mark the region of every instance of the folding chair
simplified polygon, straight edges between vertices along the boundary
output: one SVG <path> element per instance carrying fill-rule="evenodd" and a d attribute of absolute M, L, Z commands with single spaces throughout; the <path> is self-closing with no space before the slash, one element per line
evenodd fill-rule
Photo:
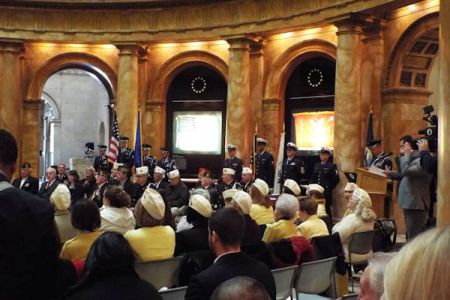
<path fill-rule="evenodd" d="M 292 293 L 294 278 L 298 265 L 294 265 L 289 267 L 271 270 L 275 281 L 276 287 L 276 300 L 282 300 L 287 299 Z"/>
<path fill-rule="evenodd" d="M 171 289 L 170 289 L 160 292 L 160 294 L 163 300 L 184 300 L 187 288 L 187 286 L 182 286 L 184 287 L 179 287 Z"/>
<path fill-rule="evenodd" d="M 182 259 L 182 256 L 179 256 L 164 260 L 147 262 L 143 263 L 139 263 L 135 265 L 135 269 L 139 276 L 143 279 L 149 282 L 154 285 L 156 289 L 160 289 L 164 287 L 170 288 L 176 286 L 178 281 L 178 277 Z"/>
<path fill-rule="evenodd" d="M 324 292 L 331 286 L 334 279 L 334 275 L 336 262 L 337 258 L 335 257 L 325 259 L 301 264 L 298 270 L 298 273 L 294 283 L 295 296 L 294 294 L 293 297 L 303 299 L 301 298 L 308 295 L 301 296 L 304 294 L 320 294 Z"/>
<path fill-rule="evenodd" d="M 372 250 L 372 246 L 374 234 L 374 230 L 369 230 L 371 231 L 358 232 L 351 234 L 350 240 L 348 248 L 348 252 L 349 262 L 348 261 L 349 268 L 348 268 L 350 280 L 351 280 L 352 293 L 354 293 L 354 284 L 351 267 L 355 265 L 360 265 L 367 264 L 368 260 L 360 261 L 356 263 L 352 263 L 352 254 L 357 254 L 362 255 L 370 253 Z"/>

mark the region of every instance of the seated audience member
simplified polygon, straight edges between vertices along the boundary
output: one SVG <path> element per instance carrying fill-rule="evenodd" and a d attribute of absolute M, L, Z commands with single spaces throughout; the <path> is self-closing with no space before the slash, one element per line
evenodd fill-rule
<path fill-rule="evenodd" d="M 354 212 L 354 210 L 356 207 L 355 203 L 350 203 L 350 200 L 355 189 L 359 187 L 354 183 L 350 182 L 349 182 L 345 185 L 344 190 L 344 197 L 347 203 L 347 209 L 343 217 L 345 217 L 350 214 Z M 350 205 L 351 207 L 348 206 Z"/>
<path fill-rule="evenodd" d="M 153 183 L 152 183 L 148 186 L 150 187 L 157 190 L 158 192 L 163 193 L 168 186 L 169 185 L 167 181 L 164 180 L 165 176 L 165 172 L 166 173 L 164 169 L 158 166 L 156 166 L 154 170 L 153 177 Z"/>
<path fill-rule="evenodd" d="M 118 180 L 117 185 L 119 185 L 131 198 L 131 203 L 129 204 L 133 204 L 136 203 L 137 199 L 138 190 L 139 190 L 137 185 L 130 180 L 130 172 L 131 174 L 130 168 L 126 165 L 120 165 L 117 170 L 116 174 L 115 175 L 117 182 Z"/>
<path fill-rule="evenodd" d="M 50 197 L 50 201 L 53 205 L 55 209 L 55 222 L 59 235 L 61 243 L 64 243 L 68 240 L 74 238 L 77 234 L 77 230 L 72 226 L 71 219 L 71 215 L 68 209 L 71 204 L 71 197 L 70 192 L 66 185 L 62 184 L 59 184 Z"/>
<path fill-rule="evenodd" d="M 338 232 L 345 252 L 346 261 L 349 261 L 348 250 L 348 246 L 352 234 L 356 232 L 360 232 L 372 230 L 374 229 L 374 223 L 376 219 L 376 215 L 372 209 L 372 203 L 369 194 L 364 190 L 360 188 L 356 188 L 351 198 L 352 205 L 356 206 L 354 213 L 348 215 L 335 225 L 332 230 L 332 233 Z M 366 261 L 372 254 L 371 252 L 364 255 L 353 254 L 352 258 L 352 262 Z"/>
<path fill-rule="evenodd" d="M 238 192 L 240 190 L 234 189 L 229 189 L 222 192 L 222 197 L 225 206 L 229 206 L 231 202 L 232 198 L 234 195 L 234 194 Z M 213 209 L 215 206 L 216 208 L 218 207 L 213 205 Z"/>
<path fill-rule="evenodd" d="M 310 184 L 307 186 L 306 195 L 310 198 L 314 200 L 318 204 L 317 209 L 317 215 L 320 216 L 326 216 L 327 214 L 325 204 L 326 201 L 324 197 L 324 189 L 321 185 L 317 184 Z"/>
<path fill-rule="evenodd" d="M 136 221 L 137 225 L 142 227 L 135 230 L 128 231 L 125 235 L 140 262 L 152 261 L 165 259 L 173 257 L 175 248 L 175 233 L 171 226 L 165 224 L 166 205 L 160 193 L 153 189 L 146 189 L 143 195 L 136 205 L 135 209 Z"/>
<path fill-rule="evenodd" d="M 67 185 L 69 189 L 71 197 L 71 205 L 72 207 L 75 203 L 75 202 L 81 199 L 83 199 L 83 191 L 79 178 L 78 172 L 76 170 L 72 170 L 68 172 L 68 185 Z"/>
<path fill-rule="evenodd" d="M 56 169 L 50 167 L 46 169 L 46 180 L 41 186 L 38 192 L 37 196 L 41 197 L 41 198 L 49 200 L 50 196 L 54 190 L 60 183 L 56 177 L 57 173 L 56 174 Z"/>
<path fill-rule="evenodd" d="M 96 173 L 95 169 L 92 167 L 87 167 L 84 172 L 85 176 L 80 182 L 82 191 L 82 198 L 87 198 L 95 191 L 97 187 L 95 175 Z"/>
<path fill-rule="evenodd" d="M 238 276 L 225 281 L 217 287 L 211 297 L 211 300 L 227 300 L 231 299 L 248 300 L 271 300 L 269 295 L 262 284 L 256 280 L 252 278 L 244 276 Z"/>
<path fill-rule="evenodd" d="M 300 196 L 301 191 L 300 187 L 297 183 L 297 182 L 291 179 L 286 179 L 283 184 L 283 191 L 282 193 L 290 194 L 296 196 L 296 197 Z"/>
<path fill-rule="evenodd" d="M 134 269 L 135 259 L 134 255 L 130 246 L 126 239 L 120 233 L 114 232 L 105 232 L 95 241 L 91 248 L 87 257 L 85 266 L 79 283 L 74 286 L 69 290 L 67 298 L 72 300 L 81 299 L 85 300 L 114 299 L 131 299 L 136 300 L 143 299 L 162 299 L 155 287 L 149 283 L 139 278 Z"/>
<path fill-rule="evenodd" d="M 22 164 L 20 171 L 20 178 L 15 179 L 12 184 L 14 186 L 22 190 L 30 193 L 35 195 L 38 193 L 39 187 L 39 180 L 31 175 L 32 169 L 31 164 L 27 162 L 26 162 Z"/>
<path fill-rule="evenodd" d="M 251 218 L 249 214 L 252 206 L 252 202 L 251 198 L 249 194 L 243 191 L 239 191 L 235 193 L 229 206 L 236 209 L 243 214 L 245 221 L 245 229 L 244 236 L 242 241 L 242 245 L 245 245 L 257 243 L 261 241 L 261 232 L 257 223 Z"/>
<path fill-rule="evenodd" d="M 317 210 L 318 204 L 314 199 L 304 199 L 300 201 L 299 212 L 299 217 L 302 222 L 298 227 L 297 225 L 297 231 L 299 235 L 304 237 L 309 240 L 315 237 L 321 236 L 325 236 L 329 234 L 327 226 L 324 221 L 319 218 L 317 214 Z"/>
<path fill-rule="evenodd" d="M 209 171 L 208 169 L 201 167 L 200 167 L 198 171 L 198 172 L 197 176 L 198 180 L 195 186 L 196 189 L 202 187 L 202 183 L 201 181 L 203 180 L 201 180 Z"/>
<path fill-rule="evenodd" d="M 297 235 L 296 225 L 294 224 L 294 220 L 297 214 L 299 208 L 299 204 L 297 199 L 295 196 L 287 194 L 281 194 L 277 200 L 274 213 L 276 222 L 268 224 L 263 236 L 262 240 L 268 244 L 269 243 L 280 240 L 286 238 L 292 237 Z"/>
<path fill-rule="evenodd" d="M 103 196 L 106 186 L 107 188 L 109 178 L 109 174 L 107 171 L 103 170 L 99 170 L 96 175 L 95 177 L 96 181 L 96 187 L 88 199 L 94 202 L 100 208 L 103 204 Z"/>
<path fill-rule="evenodd" d="M 149 170 L 148 166 L 137 167 L 136 170 L 135 178 L 136 184 L 136 201 L 138 201 L 141 197 L 145 190 L 149 185 L 150 183 Z M 133 204 L 131 206 L 135 207 L 135 203 L 131 203 Z"/>
<path fill-rule="evenodd" d="M 208 234 L 208 220 L 212 213 L 212 208 L 208 199 L 201 195 L 197 194 L 193 194 L 189 200 L 189 205 L 187 209 L 187 217 L 186 215 L 187 222 L 194 226 L 190 229 L 180 231 L 176 233 L 175 256 L 188 252 L 200 250 L 205 250 L 209 249 Z"/>
<path fill-rule="evenodd" d="M 450 226 L 445 226 L 432 229 L 419 235 L 411 241 L 407 243 L 391 261 L 387 264 L 384 275 L 384 290 L 383 299 L 390 300 L 419 300 L 428 299 L 439 300 L 450 299 L 450 266 L 448 255 L 450 252 Z"/>
<path fill-rule="evenodd" d="M 101 225 L 99 230 L 103 232 L 110 231 L 116 231 L 123 234 L 130 230 L 134 230 L 136 225 L 135 219 L 133 213 L 129 208 L 131 201 L 131 197 L 123 190 L 119 186 L 111 185 L 106 187 L 103 198 L 103 205 L 100 209 Z"/>
<path fill-rule="evenodd" d="M 178 170 L 174 170 L 169 172 L 168 176 L 169 180 L 169 185 L 166 189 L 164 193 L 169 205 L 171 209 L 172 215 L 176 216 L 181 214 L 180 210 L 184 206 L 188 205 L 189 195 L 189 190 L 187 186 L 181 181 L 180 174 Z"/>
<path fill-rule="evenodd" d="M 360 282 L 360 291 L 358 299 L 363 300 L 380 300 L 384 290 L 383 283 L 384 275 L 386 266 L 389 261 L 393 258 L 396 253 L 388 253 L 376 252 L 369 260 L 369 264 L 365 269 L 361 277 Z"/>
<path fill-rule="evenodd" d="M 182 212 L 184 216 L 178 217 L 178 221 L 176 225 L 176 232 L 178 232 L 189 229 L 193 228 L 193 225 L 187 221 L 187 215 L 188 207 L 190 206 L 185 206 Z M 204 197 L 210 202 L 210 195 L 208 191 L 204 189 L 200 188 L 195 189 L 191 191 L 191 196 L 194 195 L 200 195 Z"/>
<path fill-rule="evenodd" d="M 253 182 L 253 172 L 251 168 L 247 167 L 243 167 L 241 176 L 242 178 L 240 183 L 243 191 L 248 193 L 251 186 Z"/>
<path fill-rule="evenodd" d="M 239 212 L 231 208 L 224 208 L 219 210 L 210 217 L 209 224 L 209 236 L 210 244 L 217 257 L 214 264 L 192 278 L 189 284 L 185 297 L 186 300 L 202 299 L 209 299 L 216 288 L 223 282 L 237 276 L 248 276 L 262 283 L 271 298 L 275 300 L 276 290 L 274 279 L 272 274 L 268 267 L 263 263 L 249 257 L 242 253 L 240 247 L 244 232 L 245 220 Z"/>
<path fill-rule="evenodd" d="M 269 224 L 275 222 L 274 214 L 272 206 L 269 197 L 268 199 L 269 188 L 268 184 L 264 181 L 260 179 L 256 179 L 250 188 L 250 195 L 252 199 L 253 203 L 250 213 L 251 218 L 259 225 Z"/>
<path fill-rule="evenodd" d="M 101 223 L 99 210 L 95 203 L 91 201 L 78 201 L 72 209 L 71 218 L 72 226 L 79 231 L 76 237 L 65 242 L 61 251 L 61 258 L 71 260 L 72 262 L 85 259 L 91 246 L 95 240 L 101 233 L 98 229 Z"/>
<path fill-rule="evenodd" d="M 216 178 L 214 174 L 213 174 L 208 170 L 206 170 L 204 175 L 200 179 L 200 188 L 207 190 L 210 196 L 210 201 L 213 208 L 218 206 L 221 199 L 219 194 L 217 190 L 217 187 L 214 181 L 215 181 Z"/>

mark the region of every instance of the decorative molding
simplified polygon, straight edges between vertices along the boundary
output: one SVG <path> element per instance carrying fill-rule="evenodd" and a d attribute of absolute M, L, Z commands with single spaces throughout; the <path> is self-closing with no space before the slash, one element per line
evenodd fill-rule
<path fill-rule="evenodd" d="M 421 88 L 390 88 L 382 90 L 383 100 L 383 104 L 411 104 L 426 105 L 428 104 L 430 95 L 434 93 L 429 90 Z"/>
<path fill-rule="evenodd" d="M 156 100 L 145 100 L 145 106 L 146 110 L 153 112 L 161 112 L 166 103 L 164 102 L 166 101 Z"/>
<path fill-rule="evenodd" d="M 269 99 L 264 99 L 262 100 L 262 104 L 263 110 L 274 110 L 278 111 L 280 107 L 281 103 L 281 99 L 277 98 L 267 98 Z"/>

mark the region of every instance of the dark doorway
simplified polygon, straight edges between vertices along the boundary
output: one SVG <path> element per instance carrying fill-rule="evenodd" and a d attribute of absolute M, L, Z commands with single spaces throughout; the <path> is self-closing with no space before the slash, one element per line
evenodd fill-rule
<path fill-rule="evenodd" d="M 312 130 L 306 126 L 299 126 L 306 124 L 304 120 L 310 115 L 316 120 L 319 120 L 323 126 L 322 130 L 333 129 L 326 126 L 333 123 L 335 80 L 335 61 L 329 57 L 319 54 L 312 58 L 302 61 L 292 73 L 287 83 L 285 95 L 285 119 L 286 142 L 292 141 L 299 146 L 299 150 L 297 154 L 305 162 L 306 172 L 305 178 L 310 178 L 314 163 L 320 160 L 318 156 L 320 145 L 328 143 L 332 144 L 333 137 L 319 131 Z M 307 135 L 307 130 L 314 132 L 313 137 L 310 141 L 302 138 Z"/>
<path fill-rule="evenodd" d="M 170 84 L 167 95 L 166 141 L 168 146 L 172 151 L 178 167 L 185 176 L 196 175 L 200 166 L 209 169 L 218 177 L 224 155 L 224 150 L 226 115 L 227 84 L 224 78 L 216 71 L 205 65 L 201 65 L 188 68 L 180 72 Z"/>

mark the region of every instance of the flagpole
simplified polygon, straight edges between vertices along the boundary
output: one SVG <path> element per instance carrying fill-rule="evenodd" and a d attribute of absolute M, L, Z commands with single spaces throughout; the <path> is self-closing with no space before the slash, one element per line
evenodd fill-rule
<path fill-rule="evenodd" d="M 281 180 L 281 176 L 282 164 L 284 156 L 285 133 L 285 125 L 283 122 L 283 129 L 281 134 L 280 135 L 280 140 L 278 154 L 276 167 L 274 179 L 274 194 L 280 194 L 281 190 L 280 182 Z"/>

